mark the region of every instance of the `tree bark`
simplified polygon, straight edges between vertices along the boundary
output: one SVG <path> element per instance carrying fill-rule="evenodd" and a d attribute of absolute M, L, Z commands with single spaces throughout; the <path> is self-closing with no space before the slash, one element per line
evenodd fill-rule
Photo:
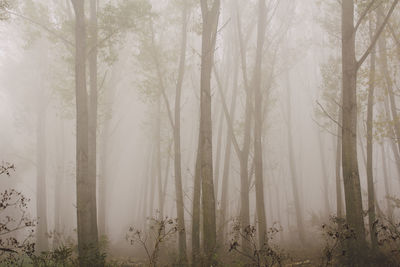
<path fill-rule="evenodd" d="M 38 100 L 38 107 L 36 131 L 37 144 L 36 145 L 37 162 L 36 163 L 37 167 L 36 194 L 37 198 L 36 203 L 38 222 L 36 230 L 36 251 L 39 253 L 49 250 L 48 237 L 47 208 L 46 172 L 47 161 L 46 144 L 46 104 L 43 104 L 43 95 L 39 94 L 41 95 Z"/>
<path fill-rule="evenodd" d="M 265 203 L 264 197 L 263 168 L 262 143 L 262 103 L 263 95 L 261 91 L 262 80 L 261 78 L 263 51 L 265 38 L 266 18 L 266 7 L 265 0 L 259 0 L 258 9 L 259 12 L 258 17 L 258 26 L 257 41 L 256 58 L 253 84 L 254 82 L 254 115 L 255 119 L 254 124 L 254 149 L 255 171 L 256 207 L 258 220 L 257 224 L 258 228 L 259 249 L 265 248 L 267 244 L 267 231 L 266 226 Z"/>
<path fill-rule="evenodd" d="M 367 169 L 368 200 L 368 214 L 370 235 L 372 247 L 374 249 L 376 249 L 378 244 L 377 243 L 376 226 L 375 219 L 376 221 L 375 208 L 375 195 L 373 173 L 373 119 L 374 115 L 373 111 L 374 107 L 374 101 L 375 79 L 375 49 L 373 49 L 370 56 L 369 86 L 368 91 L 367 114 L 367 161 L 366 165 Z M 369 23 L 370 31 L 371 39 L 373 35 L 373 23 L 370 18 Z"/>
<path fill-rule="evenodd" d="M 179 237 L 178 235 L 179 261 L 182 265 L 187 263 L 186 246 L 186 235 L 184 213 L 184 204 L 182 180 L 181 165 L 181 145 L 180 134 L 181 130 L 180 123 L 181 117 L 180 112 L 182 87 L 185 71 L 187 43 L 187 25 L 188 7 L 186 1 L 182 1 L 184 2 L 182 13 L 182 35 L 180 57 L 178 77 L 176 88 L 175 103 L 175 111 L 174 141 L 175 161 L 174 159 L 175 182 L 176 201 Z"/>
<path fill-rule="evenodd" d="M 89 127 L 88 104 L 88 98 L 86 88 L 86 31 L 84 5 L 84 1 L 72 0 L 75 12 L 75 47 L 76 51 L 75 58 L 75 75 L 76 97 L 76 114 L 77 118 L 76 127 L 77 140 L 76 145 L 76 167 L 77 205 L 78 250 L 79 254 L 79 262 L 80 266 L 93 266 L 98 258 L 98 237 L 96 207 L 96 182 L 89 174 Z"/>
<path fill-rule="evenodd" d="M 214 254 L 216 247 L 216 223 L 215 204 L 213 178 L 212 140 L 212 126 L 211 103 L 211 73 L 214 60 L 214 52 L 215 48 L 220 8 L 220 0 L 213 1 L 210 9 L 207 0 L 201 0 L 201 7 L 203 23 L 202 43 L 201 66 L 200 95 L 200 126 L 199 133 L 200 165 L 200 172 L 202 192 L 203 229 L 204 239 L 205 266 L 211 266 L 214 262 Z"/>
<path fill-rule="evenodd" d="M 337 217 L 339 218 L 343 218 L 343 200 L 342 191 L 341 170 L 341 165 L 342 143 L 342 139 L 341 134 L 342 130 L 341 126 L 342 122 L 342 105 L 338 108 L 338 112 L 339 116 L 338 121 L 341 124 L 337 126 L 336 148 L 336 155 L 335 172 L 336 180 L 335 178 L 336 184 L 336 205 Z"/>

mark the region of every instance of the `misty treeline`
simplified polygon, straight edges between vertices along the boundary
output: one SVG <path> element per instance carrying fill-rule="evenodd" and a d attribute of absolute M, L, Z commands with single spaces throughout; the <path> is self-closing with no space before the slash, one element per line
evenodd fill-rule
<path fill-rule="evenodd" d="M 0 266 L 400 266 L 400 127 L 399 114 L 400 12 L 397 0 L 161 0 L 0 0 L 0 186 Z"/>

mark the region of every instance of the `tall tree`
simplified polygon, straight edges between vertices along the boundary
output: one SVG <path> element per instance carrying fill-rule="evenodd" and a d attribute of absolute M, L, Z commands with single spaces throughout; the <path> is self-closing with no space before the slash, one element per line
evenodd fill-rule
<path fill-rule="evenodd" d="M 77 201 L 76 205 L 77 209 L 78 249 L 80 266 L 93 266 L 98 254 L 98 239 L 96 201 L 96 183 L 89 174 L 89 127 L 88 104 L 88 98 L 86 88 L 86 59 L 87 47 L 86 43 L 87 36 L 86 32 L 85 11 L 85 0 L 71 0 L 75 11 L 75 78 L 76 110 L 76 193 Z"/>
<path fill-rule="evenodd" d="M 98 102 L 98 81 L 97 68 L 98 60 L 97 62 L 98 50 L 97 45 L 98 41 L 97 10 L 98 0 L 90 0 L 89 34 L 88 50 L 89 50 L 88 58 L 89 64 L 89 89 L 88 120 L 88 144 L 89 148 L 88 155 L 88 180 L 90 180 L 91 186 L 96 189 L 97 172 L 97 124 Z M 97 218 L 96 191 L 91 195 L 91 203 L 95 205 L 90 212 L 92 212 L 91 217 L 93 218 Z M 97 219 L 96 220 L 96 226 L 97 224 Z"/>
<path fill-rule="evenodd" d="M 206 0 L 200 0 L 202 17 L 202 42 L 201 65 L 200 92 L 200 119 L 198 156 L 200 157 L 199 164 L 199 178 L 201 182 L 202 197 L 203 231 L 204 237 L 204 243 L 205 265 L 210 267 L 213 263 L 213 257 L 216 247 L 216 225 L 215 198 L 213 180 L 212 137 L 211 93 L 211 73 L 214 61 L 214 53 L 216 42 L 217 32 L 220 10 L 220 0 L 215 0 L 210 3 Z"/>
<path fill-rule="evenodd" d="M 366 165 L 367 169 L 367 175 L 368 197 L 368 214 L 370 235 L 372 247 L 375 250 L 377 246 L 376 220 L 375 209 L 375 192 L 374 188 L 373 167 L 373 128 L 374 106 L 375 75 L 375 65 L 376 57 L 375 48 L 373 48 L 370 56 L 369 71 L 368 99 L 367 108 L 367 123 L 366 121 L 367 129 L 367 161 Z M 373 16 L 369 20 L 369 24 L 370 38 L 373 38 L 374 27 Z"/>
<path fill-rule="evenodd" d="M 257 46 L 256 51 L 256 57 L 253 82 L 254 90 L 254 140 L 254 150 L 255 172 L 256 203 L 259 245 L 261 249 L 266 246 L 267 237 L 266 236 L 267 232 L 266 225 L 265 204 L 264 200 L 263 167 L 262 144 L 262 103 L 263 95 L 261 91 L 262 83 L 261 75 L 262 69 L 263 48 L 264 48 L 266 25 L 266 7 L 265 0 L 259 0 L 258 7 Z"/>
<path fill-rule="evenodd" d="M 346 218 L 348 225 L 355 231 L 355 239 L 350 241 L 351 252 L 349 258 L 356 261 L 361 259 L 359 255 L 366 246 L 365 239 L 365 230 L 364 225 L 360 181 L 357 157 L 357 92 L 356 88 L 357 72 L 374 47 L 384 27 L 398 2 L 398 0 L 394 1 L 387 15 L 372 38 L 372 40 L 368 47 L 359 60 L 356 59 L 356 32 L 372 5 L 369 5 L 361 15 L 356 24 L 354 24 L 354 0 L 349 0 L 341 2 L 342 10 L 342 92 L 343 107 L 342 130 L 342 159 L 346 209 Z"/>
<path fill-rule="evenodd" d="M 175 121 L 174 130 L 174 150 L 175 154 L 174 163 L 175 181 L 176 203 L 179 235 L 178 239 L 179 253 L 179 261 L 184 264 L 187 260 L 186 249 L 186 235 L 184 215 L 184 206 L 181 163 L 181 128 L 180 124 L 181 116 L 180 112 L 181 108 L 181 100 L 182 88 L 184 77 L 186 60 L 187 38 L 187 28 L 188 6 L 187 1 L 183 0 L 182 19 L 182 33 L 180 57 L 178 74 L 178 78 L 176 86 L 175 103 L 174 117 Z"/>

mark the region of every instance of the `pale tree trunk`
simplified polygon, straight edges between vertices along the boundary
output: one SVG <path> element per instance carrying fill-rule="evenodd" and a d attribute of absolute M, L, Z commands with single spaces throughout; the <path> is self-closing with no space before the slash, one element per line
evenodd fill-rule
<path fill-rule="evenodd" d="M 201 179 L 200 172 L 201 156 L 200 158 L 201 153 L 200 138 L 199 139 L 196 160 L 195 168 L 193 196 L 192 209 L 192 262 L 193 266 L 200 266 L 201 255 L 200 246 L 200 208 L 201 186 Z"/>
<path fill-rule="evenodd" d="M 396 135 L 394 130 L 393 127 L 390 127 L 389 131 L 390 137 L 389 144 L 390 142 L 390 147 L 393 153 L 395 160 L 395 164 L 398 176 L 399 178 L 400 176 L 400 153 L 396 145 L 396 143 L 394 139 L 396 139 Z M 383 101 L 385 114 L 387 120 L 392 120 L 391 114 L 388 101 L 388 97 L 386 96 L 385 96 Z"/>
<path fill-rule="evenodd" d="M 161 110 L 161 106 L 160 97 L 158 97 L 157 104 L 156 125 L 156 134 L 155 132 L 156 138 L 155 137 L 156 147 L 156 174 L 157 178 L 158 198 L 158 219 L 161 220 L 163 219 L 164 215 L 162 199 L 162 179 L 161 152 L 161 114 L 162 116 Z M 155 184 L 152 185 L 155 186 Z"/>
<path fill-rule="evenodd" d="M 54 207 L 54 230 L 55 234 L 53 237 L 53 249 L 57 249 L 59 245 L 61 245 L 59 238 L 62 233 L 62 219 L 61 214 L 62 216 L 63 208 L 62 203 L 64 198 L 64 194 L 63 189 L 65 185 L 64 183 L 65 173 L 65 166 L 64 153 L 65 149 L 64 128 L 64 123 L 61 117 L 60 121 L 59 136 L 59 140 L 57 140 L 57 150 L 56 161 L 57 171 L 55 179 L 55 184 Z"/>
<path fill-rule="evenodd" d="M 264 194 L 263 171 L 262 140 L 262 103 L 263 95 L 261 91 L 262 83 L 261 76 L 262 66 L 263 50 L 265 38 L 266 16 L 266 7 L 265 0 L 259 0 L 258 11 L 259 11 L 258 18 L 257 46 L 253 85 L 254 85 L 254 118 L 255 116 L 254 125 L 254 150 L 255 172 L 256 205 L 257 214 L 258 238 L 260 248 L 264 248 L 267 244 L 267 236 L 265 206 Z"/>
<path fill-rule="evenodd" d="M 36 196 L 37 198 L 36 203 L 38 222 L 36 230 L 36 250 L 38 253 L 49 250 L 48 238 L 47 211 L 47 201 L 46 178 L 47 161 L 46 152 L 46 104 L 43 104 L 43 93 L 38 101 L 38 107 L 36 131 L 37 144 L 36 145 L 37 163 L 36 161 L 37 168 L 36 173 L 37 171 L 36 192 Z"/>
<path fill-rule="evenodd" d="M 323 213 L 326 217 L 328 217 L 330 213 L 329 194 L 329 183 L 328 174 L 326 166 L 325 159 L 324 149 L 323 142 L 321 134 L 321 132 L 318 132 L 318 137 L 320 154 L 321 158 L 322 171 L 323 177 L 322 176 L 323 185 L 324 203 L 325 209 Z"/>
<path fill-rule="evenodd" d="M 390 199 L 389 198 L 391 195 L 390 184 L 389 177 L 387 171 L 386 155 L 385 152 L 384 144 L 382 142 L 381 146 L 382 166 L 383 174 L 384 178 L 385 194 L 386 203 L 387 213 L 388 218 L 391 222 L 393 219 L 393 207 Z"/>
<path fill-rule="evenodd" d="M 240 152 L 238 148 L 236 151 L 239 159 L 240 167 L 240 225 L 242 233 L 242 236 L 245 236 L 245 230 L 250 224 L 249 199 L 249 182 L 248 165 L 251 136 L 252 110 L 252 102 L 253 90 L 250 90 L 248 83 L 247 70 L 246 48 L 242 32 L 241 21 L 239 14 L 238 6 L 236 3 L 237 13 L 237 18 L 238 40 L 240 49 L 241 65 L 242 73 L 246 94 L 245 117 L 244 128 L 243 145 Z M 242 244 L 243 250 L 246 254 L 250 253 L 250 244 L 247 238 L 242 238 Z"/>
<path fill-rule="evenodd" d="M 77 223 L 79 262 L 81 266 L 93 266 L 98 254 L 98 237 L 96 207 L 96 181 L 89 176 L 89 141 L 88 143 L 89 131 L 88 98 L 86 88 L 86 34 L 84 6 L 84 1 L 72 0 L 75 12 L 75 43 L 76 41 L 75 68 L 76 98 L 76 114 L 77 118 L 76 125 L 76 133 L 77 137 L 76 146 L 76 160 L 77 212 Z"/>
<path fill-rule="evenodd" d="M 212 125 L 211 102 L 211 74 L 213 63 L 217 32 L 220 8 L 220 0 L 213 1 L 210 8 L 207 0 L 201 0 L 201 7 L 203 23 L 202 44 L 201 66 L 200 97 L 200 127 L 199 132 L 200 166 L 200 175 L 202 191 L 203 230 L 204 237 L 204 243 L 205 265 L 208 266 L 212 265 L 214 261 L 213 257 L 216 247 L 216 220 L 213 178 L 212 139 Z"/>
<path fill-rule="evenodd" d="M 227 220 L 228 203 L 229 195 L 229 177 L 230 169 L 231 153 L 233 133 L 233 127 L 227 127 L 227 134 L 225 152 L 224 163 L 222 177 L 220 214 L 219 229 L 220 233 L 219 238 L 219 244 L 222 248 L 224 244 L 226 230 Z M 237 49 L 235 49 L 234 62 L 234 80 L 232 96 L 230 110 L 229 114 L 232 122 L 235 120 L 236 103 L 238 87 L 238 74 L 239 66 Z"/>
<path fill-rule="evenodd" d="M 367 115 L 367 164 L 366 162 L 367 170 L 368 199 L 368 213 L 370 236 L 373 250 L 377 248 L 376 222 L 375 224 L 376 217 L 375 212 L 375 195 L 373 173 L 373 123 L 374 111 L 373 113 L 374 105 L 375 76 L 375 60 L 376 56 L 375 49 L 373 49 L 370 56 L 369 84 L 368 92 Z M 373 36 L 373 23 L 371 18 L 369 21 L 370 33 L 371 39 Z"/>
<path fill-rule="evenodd" d="M 98 0 L 90 0 L 89 36 L 89 43 L 88 49 L 90 53 L 88 54 L 89 68 L 89 83 L 90 87 L 88 111 L 89 129 L 88 136 L 88 143 L 89 149 L 88 156 L 89 162 L 88 169 L 89 179 L 92 187 L 94 187 L 94 193 L 92 188 L 92 193 L 90 196 L 92 205 L 93 205 L 90 211 L 92 214 L 90 215 L 93 221 L 97 225 L 97 185 L 97 130 L 98 96 L 97 53 L 97 41 L 98 37 L 97 20 L 97 6 Z"/>
<path fill-rule="evenodd" d="M 336 147 L 335 173 L 336 191 L 336 205 L 337 217 L 339 218 L 343 218 L 343 201 L 342 190 L 341 171 L 341 167 L 342 141 L 341 135 L 342 129 L 340 125 L 337 125 Z M 342 121 L 342 107 L 341 105 L 338 109 L 338 121 L 341 125 Z"/>
<path fill-rule="evenodd" d="M 187 3 L 185 0 L 182 15 L 182 35 L 178 78 L 176 87 L 174 121 L 175 121 L 174 130 L 174 149 L 175 155 L 174 162 L 175 182 L 175 186 L 178 230 L 178 237 L 179 259 L 180 264 L 185 264 L 187 263 L 185 219 L 184 218 L 184 202 L 182 181 L 181 158 L 181 126 L 180 128 L 181 113 L 180 109 L 181 103 L 181 94 L 185 71 L 187 43 L 187 26 L 188 8 Z"/>
<path fill-rule="evenodd" d="M 222 135 L 224 122 L 223 118 L 224 116 L 223 111 L 221 108 L 218 120 L 218 124 L 217 141 L 217 145 L 215 158 L 214 179 L 214 188 L 215 198 L 217 201 L 218 197 L 219 187 L 220 165 L 221 158 L 222 142 Z"/>
<path fill-rule="evenodd" d="M 305 234 L 303 213 L 298 185 L 298 179 L 294 152 L 293 141 L 292 119 L 291 108 L 292 105 L 291 100 L 291 91 L 290 76 L 288 72 L 286 77 L 287 83 L 287 121 L 288 133 L 287 135 L 288 139 L 289 161 L 290 173 L 293 195 L 294 205 L 295 209 L 298 232 L 300 242 L 305 243 Z"/>

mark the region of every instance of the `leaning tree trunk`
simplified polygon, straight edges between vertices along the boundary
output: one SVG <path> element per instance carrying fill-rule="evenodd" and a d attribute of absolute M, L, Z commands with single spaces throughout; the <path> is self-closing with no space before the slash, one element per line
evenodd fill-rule
<path fill-rule="evenodd" d="M 98 254 L 98 237 L 96 207 L 96 182 L 89 174 L 89 141 L 88 143 L 89 131 L 88 98 L 86 88 L 86 31 L 84 5 L 84 1 L 74 0 L 72 2 L 74 6 L 76 20 L 75 23 L 75 46 L 76 51 L 75 58 L 75 74 L 76 96 L 76 114 L 77 118 L 76 125 L 76 133 L 77 137 L 76 144 L 76 175 L 77 217 L 77 223 L 79 262 L 80 266 L 93 266 L 96 262 Z"/>
<path fill-rule="evenodd" d="M 222 248 L 224 244 L 226 230 L 227 220 L 228 203 L 229 185 L 229 178 L 231 157 L 232 139 L 234 138 L 233 128 L 228 126 L 227 129 L 227 135 L 226 142 L 224 163 L 223 167 L 222 180 L 222 188 L 221 197 L 220 214 L 219 229 L 220 233 L 219 238 L 219 244 Z M 235 49 L 234 64 L 234 80 L 232 96 L 230 110 L 229 114 L 232 122 L 234 121 L 235 115 L 236 106 L 236 102 L 238 87 L 238 75 L 239 65 L 238 58 L 237 49 Z"/>
<path fill-rule="evenodd" d="M 187 43 L 187 25 L 188 7 L 186 1 L 184 1 L 184 5 L 182 13 L 182 35 L 179 68 L 178 78 L 176 88 L 174 122 L 175 120 L 174 131 L 174 144 L 175 158 L 174 162 L 175 180 L 176 203 L 177 211 L 178 235 L 179 258 L 179 262 L 183 264 L 187 263 L 186 244 L 186 235 L 184 215 L 184 204 L 182 180 L 181 161 L 181 136 L 180 138 L 181 130 L 180 123 L 181 117 L 180 108 L 182 87 L 185 70 Z"/>
<path fill-rule="evenodd" d="M 368 213 L 370 236 L 373 250 L 377 248 L 377 239 L 376 226 L 375 219 L 376 221 L 375 208 L 375 195 L 373 173 L 373 118 L 374 100 L 375 78 L 375 57 L 376 59 L 375 49 L 372 50 L 370 57 L 369 86 L 368 91 L 367 116 L 367 174 L 368 196 Z M 369 24 L 370 31 L 371 39 L 373 35 L 373 23 L 370 18 Z"/>

